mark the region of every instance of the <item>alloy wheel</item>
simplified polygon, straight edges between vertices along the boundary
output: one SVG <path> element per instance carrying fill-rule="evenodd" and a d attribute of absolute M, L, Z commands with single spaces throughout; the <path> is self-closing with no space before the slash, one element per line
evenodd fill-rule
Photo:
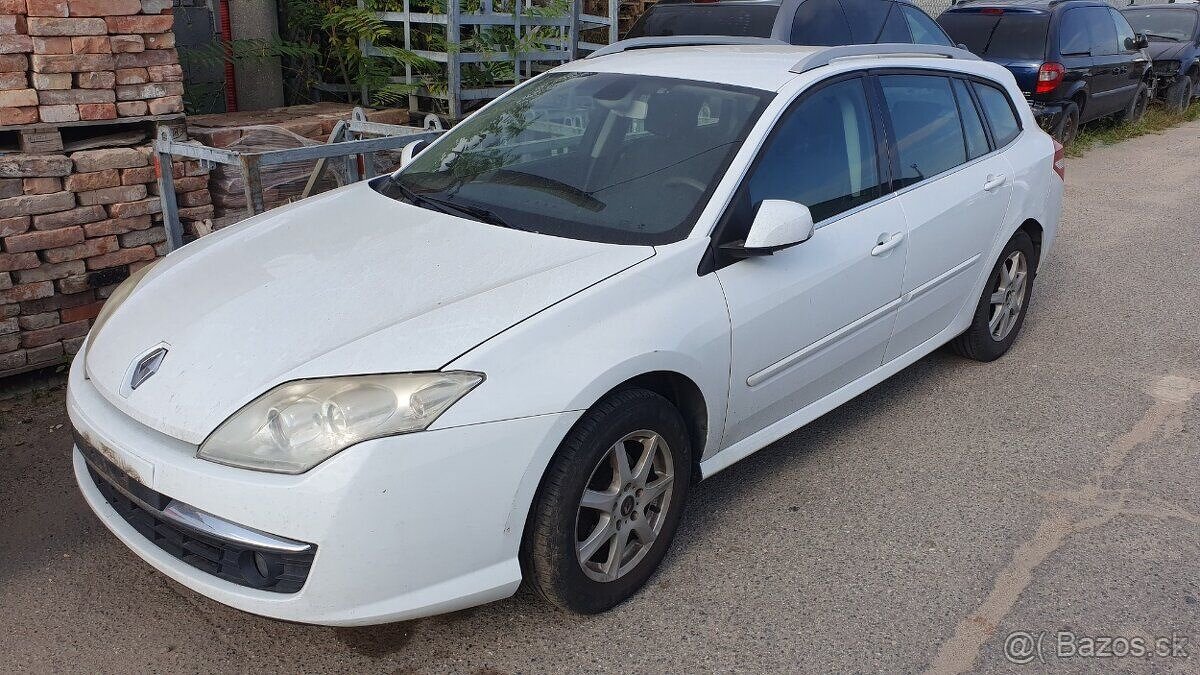
<path fill-rule="evenodd" d="M 1028 266 L 1026 256 L 1020 251 L 1013 251 L 1001 265 L 996 286 L 990 298 L 991 306 L 991 317 L 989 321 L 989 328 L 993 339 L 998 342 L 1004 340 L 1013 329 L 1021 313 L 1025 299 L 1025 292 L 1028 279 Z"/>
<path fill-rule="evenodd" d="M 673 453 L 662 436 L 650 430 L 640 430 L 628 434 L 612 445 L 596 465 L 582 494 L 576 517 L 576 551 L 579 564 L 587 577 L 600 582 L 611 582 L 623 577 L 643 559 L 662 530 L 671 500 L 675 473 Z"/>

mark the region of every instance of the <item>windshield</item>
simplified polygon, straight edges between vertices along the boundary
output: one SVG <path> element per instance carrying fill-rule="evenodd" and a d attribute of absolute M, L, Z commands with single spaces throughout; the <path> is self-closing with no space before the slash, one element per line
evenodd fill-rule
<path fill-rule="evenodd" d="M 1150 41 L 1166 41 L 1183 42 L 1192 40 L 1196 28 L 1197 16 L 1194 11 L 1181 9 L 1169 10 L 1149 10 L 1129 9 L 1122 12 L 1136 33 L 1144 33 Z"/>
<path fill-rule="evenodd" d="M 611 243 L 654 245 L 686 238 L 724 169 L 773 94 L 763 91 L 651 76 L 607 73 L 557 73 L 538 78 L 453 128 L 379 189 L 390 197 L 504 226 L 558 236 Z"/>
<path fill-rule="evenodd" d="M 1026 12 L 988 8 L 984 11 L 955 11 L 943 13 L 937 20 L 955 42 L 965 45 L 969 50 L 977 55 L 995 59 L 1040 60 L 1045 57 L 1049 15 L 1041 12 Z"/>

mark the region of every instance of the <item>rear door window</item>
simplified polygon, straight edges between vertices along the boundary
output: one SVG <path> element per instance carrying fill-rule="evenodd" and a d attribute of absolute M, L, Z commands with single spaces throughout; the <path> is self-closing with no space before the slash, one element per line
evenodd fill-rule
<path fill-rule="evenodd" d="M 968 159 L 973 159 L 988 153 L 990 149 L 985 128 L 967 85 L 963 80 L 956 79 L 952 81 L 962 123 L 966 143 Z"/>
<path fill-rule="evenodd" d="M 1003 147 L 1013 140 L 1020 132 L 1020 126 L 1012 104 L 1007 94 L 1000 88 L 975 82 L 974 87 L 990 127 L 997 147 Z"/>
<path fill-rule="evenodd" d="M 1114 23 L 1117 34 L 1117 41 L 1118 49 L 1124 52 L 1135 51 L 1134 47 L 1135 35 L 1129 23 L 1122 14 L 1114 9 L 1110 9 L 1110 15 Z"/>
<path fill-rule="evenodd" d="M 1045 57 L 1049 15 L 1045 13 L 1006 10 L 1001 14 L 987 14 L 964 11 L 946 12 L 937 20 L 955 42 L 964 44 L 974 54 L 998 59 L 1039 60 Z"/>
<path fill-rule="evenodd" d="M 901 174 L 901 185 L 906 186 L 934 177 L 966 162 L 967 152 L 962 124 L 949 77 L 928 75 L 883 75 L 878 78 L 883 90 L 885 104 L 892 122 Z"/>
<path fill-rule="evenodd" d="M 805 0 L 798 7 L 793 23 L 790 42 L 796 45 L 828 46 L 854 44 L 849 27 L 839 0 Z"/>
<path fill-rule="evenodd" d="M 913 42 L 919 44 L 928 44 L 948 46 L 951 44 L 942 31 L 932 19 L 918 8 L 902 3 L 900 7 L 908 24 L 912 37 Z"/>

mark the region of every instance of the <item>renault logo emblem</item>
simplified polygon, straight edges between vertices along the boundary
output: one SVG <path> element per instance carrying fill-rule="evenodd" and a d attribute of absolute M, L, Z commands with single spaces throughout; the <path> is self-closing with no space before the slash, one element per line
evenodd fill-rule
<path fill-rule="evenodd" d="M 158 370 L 169 351 L 164 347 L 158 347 L 141 358 L 135 365 L 129 382 L 131 390 L 135 390 L 153 376 Z"/>

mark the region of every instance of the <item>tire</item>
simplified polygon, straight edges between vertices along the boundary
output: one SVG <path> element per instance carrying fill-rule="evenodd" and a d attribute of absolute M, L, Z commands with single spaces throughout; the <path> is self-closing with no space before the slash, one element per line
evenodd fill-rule
<path fill-rule="evenodd" d="M 531 510 L 522 549 L 522 564 L 534 590 L 548 601 L 565 610 L 589 615 L 605 611 L 628 599 L 646 583 L 665 555 L 677 528 L 692 475 L 692 450 L 684 421 L 678 410 L 664 398 L 648 390 L 630 389 L 611 394 L 585 413 L 564 439 L 547 470 Z M 638 478 L 639 456 L 653 452 L 652 470 Z M 627 478 L 619 479 L 617 452 L 625 453 L 628 466 Z M 623 536 L 626 543 L 620 563 L 613 565 L 614 551 Z M 584 560 L 581 547 L 593 542 L 595 551 Z M 583 505 L 586 489 L 590 502 L 603 507 Z M 656 434 L 659 442 L 652 442 L 646 435 Z M 649 532 L 649 547 L 642 539 Z"/>
<path fill-rule="evenodd" d="M 1069 146 L 1078 135 L 1080 124 L 1080 110 L 1077 104 L 1073 103 L 1068 103 L 1064 108 L 1061 118 L 1052 136 L 1063 146 Z"/>
<path fill-rule="evenodd" d="M 1165 104 L 1168 110 L 1175 112 L 1182 112 L 1190 105 L 1193 94 L 1193 83 L 1190 77 L 1185 75 L 1179 78 L 1167 91 L 1165 95 Z"/>
<path fill-rule="evenodd" d="M 1134 124 L 1140 121 L 1145 114 L 1149 104 L 1149 87 L 1143 82 L 1139 86 L 1135 95 L 1126 109 L 1114 116 L 1114 120 L 1119 124 Z"/>
<path fill-rule="evenodd" d="M 1037 260 L 1036 251 L 1030 238 L 1025 232 L 1019 231 L 1009 241 L 992 270 L 979 301 L 970 328 L 950 342 L 951 346 L 959 355 L 977 361 L 990 362 L 1005 354 L 1010 348 L 1023 325 L 1032 292 Z M 1005 282 L 1006 273 L 1013 268 L 1024 270 L 1019 289 L 1012 288 L 1011 282 Z M 993 304 L 993 300 L 998 300 L 1001 293 L 1005 294 L 1003 303 Z M 1008 313 L 997 320 L 997 310 Z M 1023 258 L 1023 268 L 1020 262 Z"/>

